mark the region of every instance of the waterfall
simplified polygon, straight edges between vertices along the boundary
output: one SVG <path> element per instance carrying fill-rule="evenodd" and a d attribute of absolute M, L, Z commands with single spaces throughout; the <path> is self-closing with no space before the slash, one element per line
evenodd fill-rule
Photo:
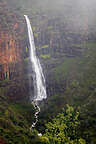
<path fill-rule="evenodd" d="M 36 51 L 34 39 L 33 32 L 31 26 L 30 21 L 27 15 L 24 15 L 26 20 L 28 30 L 28 34 L 30 46 L 30 58 L 32 65 L 32 69 L 34 73 L 33 76 L 34 92 L 34 98 L 32 104 L 34 105 L 35 109 L 38 109 L 35 114 L 36 122 L 35 121 L 32 125 L 32 127 L 36 127 L 35 126 L 38 120 L 38 116 L 37 116 L 40 111 L 40 107 L 38 105 L 38 101 L 42 101 L 42 100 L 47 98 L 46 89 L 45 79 L 43 73 L 41 65 L 39 60 L 37 56 L 36 55 Z"/>

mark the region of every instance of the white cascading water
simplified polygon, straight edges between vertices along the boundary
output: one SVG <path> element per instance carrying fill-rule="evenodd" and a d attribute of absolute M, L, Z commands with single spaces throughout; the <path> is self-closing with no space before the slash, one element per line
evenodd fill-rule
<path fill-rule="evenodd" d="M 31 26 L 30 21 L 27 15 L 24 15 L 26 20 L 28 30 L 28 34 L 30 46 L 30 58 L 32 65 L 32 69 L 34 72 L 35 76 L 33 76 L 34 92 L 34 98 L 32 104 L 34 105 L 35 109 L 38 109 L 35 114 L 36 121 L 32 124 L 31 129 L 33 126 L 34 128 L 38 120 L 38 114 L 40 111 L 40 107 L 38 105 L 38 101 L 42 101 L 42 100 L 47 98 L 46 89 L 45 79 L 43 73 L 41 65 L 39 60 L 36 55 L 36 50 L 34 40 L 33 32 Z"/>

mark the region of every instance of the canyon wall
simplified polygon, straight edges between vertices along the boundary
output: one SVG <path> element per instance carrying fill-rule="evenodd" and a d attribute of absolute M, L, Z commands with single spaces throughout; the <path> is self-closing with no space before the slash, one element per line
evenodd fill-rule
<path fill-rule="evenodd" d="M 25 67 L 24 62 L 26 47 L 26 41 L 25 36 L 27 36 L 26 30 L 25 27 L 25 23 L 23 15 L 22 16 L 8 7 L 7 3 L 0 3 L 0 95 L 3 95 L 7 97 L 7 99 L 8 99 L 15 102 L 16 101 L 22 101 L 26 99 L 26 96 L 28 100 L 28 84 L 25 83 L 28 83 L 28 78 L 26 81 L 25 74 L 27 78 L 27 70 L 25 73 Z"/>
<path fill-rule="evenodd" d="M 28 39 L 27 28 L 25 20 L 23 15 L 28 13 L 31 22 L 34 33 L 35 42 L 37 55 L 40 59 L 41 64 L 46 78 L 46 84 L 48 96 L 51 96 L 59 92 L 60 94 L 63 93 L 70 80 L 75 76 L 75 66 L 78 58 L 82 57 L 85 52 L 87 48 L 86 43 L 88 40 L 93 41 L 96 39 L 95 30 L 93 34 L 93 29 L 90 29 L 88 22 L 88 16 L 84 15 L 83 21 L 78 13 L 72 15 L 68 12 L 66 16 L 58 13 L 50 15 L 50 13 L 36 12 L 26 9 L 22 10 L 14 8 L 10 9 L 7 3 L 0 3 L 0 86 L 2 87 L 8 86 L 7 90 L 6 95 L 13 100 L 28 98 L 30 96 L 29 92 L 31 89 L 31 95 L 34 96 L 34 89 L 32 79 L 32 69 L 31 64 L 29 58 L 29 44 Z M 31 82 L 31 87 L 29 87 L 29 78 Z M 83 49 L 83 44 L 85 44 Z"/>
<path fill-rule="evenodd" d="M 21 76 L 23 71 L 22 64 L 23 58 L 22 54 L 23 56 L 24 47 L 24 43 L 22 39 L 24 32 L 24 25 L 22 21 L 21 21 L 19 16 L 15 13 L 9 10 L 6 3 L 1 3 L 0 6 L 0 79 L 2 80 L 9 79 L 13 79 L 17 77 L 17 76 Z M 3 4 L 3 9 L 2 7 Z"/>

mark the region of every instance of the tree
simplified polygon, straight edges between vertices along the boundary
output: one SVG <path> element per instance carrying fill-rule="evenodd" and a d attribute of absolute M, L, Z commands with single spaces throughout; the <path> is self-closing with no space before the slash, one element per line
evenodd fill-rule
<path fill-rule="evenodd" d="M 67 105 L 66 109 L 63 109 L 62 113 L 59 113 L 56 118 L 53 119 L 52 122 L 48 122 L 46 125 L 46 128 L 44 136 L 45 136 L 49 139 L 50 143 L 51 144 L 84 144 L 86 143 L 84 139 L 80 138 L 78 134 L 78 129 L 80 124 L 79 119 L 79 111 L 75 110 L 74 109 L 74 108 L 68 105 Z"/>

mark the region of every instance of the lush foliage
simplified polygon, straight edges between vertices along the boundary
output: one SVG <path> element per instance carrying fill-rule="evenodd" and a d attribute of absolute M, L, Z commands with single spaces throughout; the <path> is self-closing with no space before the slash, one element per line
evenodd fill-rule
<path fill-rule="evenodd" d="M 43 108 L 39 118 L 40 118 L 38 125 L 40 131 L 44 130 L 46 122 L 49 120 L 51 120 L 62 108 L 63 107 L 64 107 L 66 103 L 75 106 L 79 106 L 81 107 L 80 114 L 80 119 L 81 125 L 79 131 L 83 137 L 85 140 L 86 138 L 87 143 L 96 143 L 96 133 L 95 135 L 96 127 L 96 110 L 95 112 L 96 106 L 96 42 L 92 41 L 94 42 L 86 42 L 86 45 L 82 44 L 82 48 L 85 48 L 85 45 L 87 49 L 84 53 L 83 57 L 81 58 L 75 58 L 73 63 L 72 59 L 74 58 L 67 59 L 69 60 L 65 59 L 65 63 L 62 64 L 64 65 L 57 66 L 54 70 L 53 68 L 56 78 L 56 82 L 60 85 L 59 89 L 56 84 L 56 88 L 58 88 L 58 90 L 53 96 L 48 98 L 48 104 L 45 108 L 43 111 Z M 42 126 L 42 128 L 39 127 L 40 123 Z M 42 124 L 42 122 L 43 118 L 44 120 Z M 65 81 L 65 86 L 64 83 L 64 79 Z M 65 75 L 63 74 L 67 74 L 67 76 Z M 69 61 L 70 63 L 67 62 Z M 66 68 L 68 67 L 69 69 Z M 73 69 L 72 67 L 73 65 Z M 63 84 L 62 82 L 63 80 Z M 64 90 L 63 88 L 64 86 Z M 46 114 L 45 112 L 46 110 Z"/>
<path fill-rule="evenodd" d="M 84 139 L 80 138 L 79 133 L 78 135 L 79 130 L 78 132 L 80 124 L 79 117 L 79 111 L 74 110 L 73 107 L 71 107 L 67 105 L 67 108 L 57 115 L 58 116 L 51 121 L 53 122 L 48 122 L 50 123 L 46 124 L 46 131 L 45 136 L 49 138 L 50 144 L 84 144 L 86 143 Z"/>
<path fill-rule="evenodd" d="M 4 138 L 8 144 L 31 144 L 61 144 L 65 143 L 75 144 L 85 144 L 85 140 L 80 137 L 79 134 L 79 128 L 80 124 L 79 117 L 79 112 L 78 110 L 74 110 L 74 108 L 67 105 L 67 108 L 62 110 L 62 112 L 57 115 L 56 118 L 52 119 L 50 123 L 49 121 L 46 125 L 45 131 L 43 135 L 44 136 L 38 136 L 38 131 L 35 129 L 30 131 L 30 129 L 29 129 L 34 119 L 33 114 L 34 116 L 34 111 L 33 107 L 29 104 L 17 104 L 11 105 L 13 104 L 8 104 L 7 101 L 5 102 L 2 101 L 3 96 L 2 98 L 1 96 L 1 100 L 0 105 L 1 103 L 0 110 L 0 139 Z"/>

